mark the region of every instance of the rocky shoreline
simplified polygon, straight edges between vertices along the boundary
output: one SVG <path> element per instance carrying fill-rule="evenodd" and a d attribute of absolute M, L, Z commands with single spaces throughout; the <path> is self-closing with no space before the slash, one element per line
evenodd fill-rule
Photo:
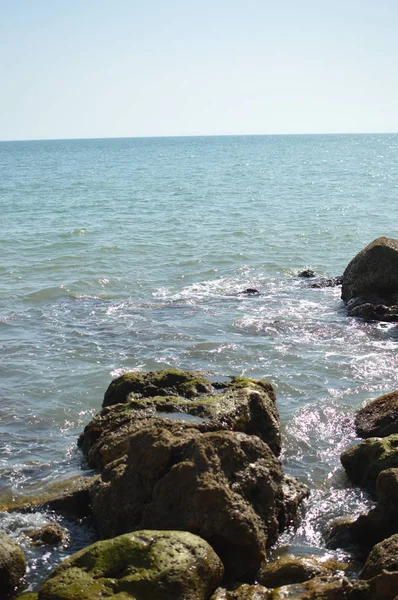
<path fill-rule="evenodd" d="M 19 594 L 27 564 L 19 547 L 3 534 L 0 538 L 0 600 L 88 600 L 92 598 L 191 600 L 285 600 L 398 600 L 398 390 L 377 398 L 358 411 L 355 422 L 357 434 L 363 441 L 343 452 L 340 460 L 351 482 L 373 493 L 377 503 L 368 514 L 331 523 L 325 535 L 331 548 L 353 548 L 362 561 L 359 574 L 348 563 L 290 554 L 271 560 L 269 551 L 283 531 L 299 524 L 301 504 L 310 492 L 304 484 L 284 472 L 280 458 L 282 442 L 275 393 L 271 384 L 263 380 L 232 376 L 226 380 L 213 382 L 200 373 L 171 369 L 147 373 L 129 372 L 115 379 L 106 390 L 101 410 L 87 425 L 77 441 L 88 465 L 97 475 L 79 477 L 48 489 L 45 495 L 26 498 L 2 509 L 32 511 L 47 508 L 70 519 L 93 519 L 98 533 L 98 541 L 63 561 L 35 593 Z M 315 288 L 342 284 L 342 296 L 351 317 L 395 322 L 398 287 L 395 263 L 398 241 L 380 237 L 362 251 L 348 266 L 342 277 L 309 284 Z M 68 531 L 50 525 L 29 534 L 33 544 L 53 545 L 70 543 Z M 369 283 L 372 268 L 374 284 Z M 302 277 L 313 278 L 313 271 Z"/>

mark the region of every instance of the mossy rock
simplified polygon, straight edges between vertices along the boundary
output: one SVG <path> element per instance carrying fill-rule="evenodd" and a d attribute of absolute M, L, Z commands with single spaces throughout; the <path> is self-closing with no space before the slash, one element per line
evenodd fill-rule
<path fill-rule="evenodd" d="M 223 567 L 221 561 L 209 545 L 202 539 L 195 535 L 181 531 L 152 531 L 148 530 L 130 533 L 108 540 L 98 542 L 67 559 L 58 566 L 50 577 L 40 588 L 39 600 L 103 600 L 107 598 L 114 598 L 120 600 L 153 600 L 158 598 L 164 600 L 206 600 L 219 584 L 223 576 Z"/>
<path fill-rule="evenodd" d="M 16 593 L 21 586 L 26 569 L 26 558 L 20 546 L 5 534 L 0 532 L 0 598 L 5 600 L 10 597 L 14 597 Z"/>
<path fill-rule="evenodd" d="M 374 546 L 367 558 L 363 569 L 360 574 L 360 579 L 370 579 L 386 571 L 398 571 L 398 534 L 396 534 Z"/>
<path fill-rule="evenodd" d="M 180 396 L 188 398 L 193 398 L 203 394 L 208 394 L 214 391 L 213 386 L 202 376 L 198 373 L 173 369 L 168 369 L 148 373 L 138 372 L 127 372 L 116 379 L 112 381 L 105 393 L 102 407 L 127 402 L 131 396 L 136 398 L 160 396 Z"/>
<path fill-rule="evenodd" d="M 369 438 L 343 452 L 341 456 L 341 462 L 349 478 L 354 484 L 366 487 L 374 488 L 376 483 L 377 476 L 384 470 L 398 467 L 398 433 L 384 438 Z"/>
<path fill-rule="evenodd" d="M 136 431 L 150 424 L 158 424 L 167 420 L 178 420 L 182 422 L 181 427 L 189 428 L 193 427 L 202 432 L 225 430 L 239 431 L 258 436 L 269 445 L 275 455 L 279 455 L 281 448 L 281 440 L 279 418 L 272 385 L 265 381 L 240 377 L 232 377 L 230 382 L 214 387 L 202 377 L 203 389 L 211 389 L 211 393 L 202 393 L 190 398 L 176 393 L 185 391 L 180 388 L 171 393 L 171 388 L 151 388 L 149 396 L 144 396 L 140 393 L 149 389 L 141 387 L 141 392 L 129 392 L 125 387 L 129 381 L 158 381 L 163 379 L 156 373 L 129 373 L 114 381 L 108 389 L 124 388 L 123 401 L 105 406 L 91 421 L 85 428 L 78 443 L 92 468 L 102 469 L 111 462 L 120 458 L 128 452 L 129 440 Z M 190 381 L 190 373 L 183 381 Z M 163 375 L 167 372 L 161 371 Z"/>
<path fill-rule="evenodd" d="M 38 593 L 34 592 L 26 592 L 28 593 L 23 593 L 18 596 L 14 599 L 17 600 L 38 600 L 39 598 L 39 597 Z"/>

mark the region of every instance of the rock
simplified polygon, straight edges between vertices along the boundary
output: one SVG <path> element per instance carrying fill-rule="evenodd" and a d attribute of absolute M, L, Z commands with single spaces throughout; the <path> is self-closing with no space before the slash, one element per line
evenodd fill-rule
<path fill-rule="evenodd" d="M 143 397 L 136 392 L 132 393 L 124 380 L 119 384 L 124 390 L 124 395 L 118 394 L 118 404 L 107 406 L 86 426 L 79 440 L 79 444 L 90 466 L 101 469 L 109 463 L 121 457 L 127 452 L 130 436 L 143 427 L 149 425 L 156 426 L 166 421 L 178 419 L 182 428 L 190 429 L 194 428 L 201 432 L 222 430 L 227 429 L 241 431 L 258 436 L 269 445 L 276 455 L 280 453 L 281 441 L 279 418 L 275 400 L 275 394 L 271 384 L 265 381 L 240 377 L 232 377 L 231 382 L 224 385 L 214 384 L 221 392 L 214 389 L 211 395 L 205 393 L 194 398 L 165 395 L 164 389 L 159 396 Z M 207 389 L 211 384 L 205 381 L 200 384 Z M 115 390 L 119 386 L 113 382 Z M 154 374 L 150 374 L 153 382 Z"/>
<path fill-rule="evenodd" d="M 65 546 L 69 545 L 71 540 L 69 532 L 63 527 L 57 523 L 49 523 L 33 531 L 27 533 L 28 537 L 30 537 L 34 545 L 43 545 L 56 546 L 61 545 Z"/>
<path fill-rule="evenodd" d="M 336 276 L 338 277 L 330 278 L 318 278 L 317 281 L 309 285 L 310 288 L 323 288 L 334 287 L 338 286 L 342 284 L 342 276 Z"/>
<path fill-rule="evenodd" d="M 109 540 L 97 542 L 63 561 L 39 590 L 39 600 L 92 600 L 98 598 L 120 598 L 120 600 L 151 600 L 155 599 L 170 600 L 207 600 L 219 584 L 223 575 L 223 566 L 217 555 L 208 544 L 197 536 L 181 531 L 136 531 Z"/>
<path fill-rule="evenodd" d="M 32 592 L 28 592 L 26 593 L 21 594 L 14 599 L 17 600 L 38 600 L 39 596 L 38 597 L 38 593 Z"/>
<path fill-rule="evenodd" d="M 384 571 L 398 571 L 398 534 L 395 534 L 374 546 L 367 558 L 364 566 L 360 574 L 360 579 L 370 579 L 380 574 Z"/>
<path fill-rule="evenodd" d="M 390 298 L 398 293 L 398 240 L 385 237 L 379 237 L 367 246 L 353 258 L 346 268 L 343 274 L 342 293 L 342 300 L 347 301 L 358 296 L 365 296 L 371 294 L 384 295 Z"/>
<path fill-rule="evenodd" d="M 350 533 L 357 542 L 366 548 L 370 549 L 375 544 L 389 537 L 398 532 L 398 505 L 396 500 L 398 496 L 398 469 L 391 468 L 381 472 L 377 478 L 376 483 L 376 490 L 378 501 L 375 507 L 369 511 L 366 515 L 360 515 L 349 527 Z"/>
<path fill-rule="evenodd" d="M 385 437 L 394 434 L 398 434 L 398 390 L 391 392 L 383 395 L 370 402 L 358 411 L 355 418 L 355 427 L 358 436 L 363 438 L 374 437 Z"/>
<path fill-rule="evenodd" d="M 252 296 L 255 295 L 260 295 L 261 293 L 258 289 L 254 288 L 248 288 L 240 292 L 239 293 L 239 294 L 243 294 Z"/>
<path fill-rule="evenodd" d="M 260 585 L 255 585 L 243 584 L 233 590 L 229 590 L 222 588 L 217 589 L 215 593 L 212 595 L 210 600 L 271 600 L 271 592 L 264 587 Z"/>
<path fill-rule="evenodd" d="M 314 557 L 302 556 L 284 555 L 278 559 L 264 564 L 260 569 L 257 578 L 259 583 L 269 588 L 276 588 L 285 585 L 305 582 L 313 578 L 330 575 L 332 571 Z"/>
<path fill-rule="evenodd" d="M 25 556 L 19 545 L 6 535 L 0 532 L 0 596 L 2 600 L 15 597 L 16 594 L 21 586 L 23 578 L 25 574 L 27 564 Z"/>
<path fill-rule="evenodd" d="M 295 584 L 283 586 L 274 590 L 271 595 L 271 600 L 380 600 L 395 600 L 398 588 L 398 573 L 394 572 L 393 573 L 385 572 L 367 581 L 343 578 L 317 578 L 301 584 Z"/>
<path fill-rule="evenodd" d="M 188 531 L 199 535 L 210 543 L 223 562 L 229 575 L 243 582 L 251 582 L 265 557 L 266 550 L 276 539 L 287 511 L 284 505 L 283 485 L 285 480 L 281 464 L 267 445 L 257 437 L 238 432 L 222 431 L 201 433 L 198 429 L 182 427 L 180 423 L 166 422 L 143 427 L 130 436 L 128 454 L 111 464 L 103 471 L 102 480 L 93 487 L 91 496 L 94 516 L 101 534 L 106 537 L 137 529 L 175 529 Z"/>
<path fill-rule="evenodd" d="M 104 407 L 116 404 L 121 402 L 124 403 L 133 398 L 152 398 L 158 396 L 180 396 L 186 398 L 193 398 L 205 394 L 210 394 L 214 392 L 212 385 L 202 376 L 198 373 L 178 370 L 176 369 L 167 369 L 148 373 L 140 372 L 129 372 L 124 374 L 112 381 L 105 393 L 102 406 Z"/>
<path fill-rule="evenodd" d="M 368 438 L 359 444 L 348 449 L 341 454 L 341 462 L 349 478 L 354 484 L 366 487 L 374 488 L 376 483 L 376 479 L 380 472 L 388 468 L 398 467 L 398 434 L 394 434 L 384 438 Z"/>
<path fill-rule="evenodd" d="M 298 277 L 305 278 L 312 278 L 316 277 L 316 273 L 311 269 L 305 269 L 298 274 Z"/>
<path fill-rule="evenodd" d="M 79 476 L 66 480 L 61 480 L 43 488 L 38 489 L 35 494 L 15 496 L 5 501 L 0 502 L 0 510 L 11 512 L 33 512 L 40 508 L 51 510 L 71 520 L 78 520 L 91 515 L 91 503 L 89 491 L 94 482 L 98 479 L 98 476 Z"/>

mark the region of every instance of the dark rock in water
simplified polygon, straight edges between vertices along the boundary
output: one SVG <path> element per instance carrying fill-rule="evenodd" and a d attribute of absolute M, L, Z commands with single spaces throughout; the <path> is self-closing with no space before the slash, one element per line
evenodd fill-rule
<path fill-rule="evenodd" d="M 341 454 L 341 462 L 350 480 L 355 484 L 366 487 L 374 488 L 376 484 L 376 480 L 379 474 L 386 469 L 393 468 L 398 468 L 398 434 L 394 434 L 387 437 L 381 438 L 368 438 L 359 444 L 348 449 Z"/>
<path fill-rule="evenodd" d="M 101 481 L 92 488 L 93 513 L 101 534 L 106 537 L 141 528 L 186 530 L 195 533 L 208 541 L 220 557 L 229 575 L 241 581 L 252 581 L 265 557 L 266 549 L 276 540 L 280 527 L 279 518 L 284 514 L 283 473 L 281 464 L 267 445 L 257 437 L 230 431 L 203 433 L 193 428 L 184 429 L 177 423 L 165 423 L 141 428 L 130 437 L 128 455 L 110 464 L 103 472 Z"/>
<path fill-rule="evenodd" d="M 381 237 L 375 240 L 354 257 L 343 273 L 342 298 L 347 304 L 348 315 L 354 317 L 361 318 L 368 322 L 376 321 L 391 322 L 398 322 L 398 240 L 385 237 Z"/>
<path fill-rule="evenodd" d="M 173 600 L 207 600 L 220 583 L 223 576 L 223 565 L 211 547 L 199 537 L 183 531 L 136 531 L 109 540 L 97 542 L 63 561 L 40 588 L 38 597 L 42 600 L 91 600 L 99 598 L 120 598 L 120 600 L 152 599 Z"/>
<path fill-rule="evenodd" d="M 385 437 L 394 434 L 398 434 L 398 390 L 382 395 L 366 405 L 357 412 L 355 419 L 355 424 L 357 435 L 362 438 L 375 437 Z"/>
<path fill-rule="evenodd" d="M 42 545 L 57 546 L 61 545 L 65 546 L 69 545 L 71 540 L 69 532 L 63 527 L 57 523 L 49 523 L 33 531 L 27 533 L 28 537 L 30 537 L 34 545 Z"/>
<path fill-rule="evenodd" d="M 362 296 L 372 294 L 376 294 L 382 296 L 384 294 L 389 295 L 398 293 L 398 240 L 385 237 L 380 237 L 373 241 L 354 257 L 346 268 L 343 275 L 342 296 L 343 301 L 347 301 L 358 296 Z"/>
<path fill-rule="evenodd" d="M 6 535 L 0 532 L 0 598 L 5 600 L 14 597 L 21 586 L 23 578 L 25 574 L 27 564 L 25 556 L 19 545 Z"/>
<path fill-rule="evenodd" d="M 332 574 L 332 569 L 327 567 L 314 557 L 306 557 L 300 556 L 286 555 L 274 561 L 269 562 L 262 566 L 256 579 L 263 585 L 270 588 L 274 588 L 289 584 L 305 582 L 316 577 L 328 575 Z"/>
<path fill-rule="evenodd" d="M 342 276 L 336 276 L 338 277 L 330 278 L 318 278 L 317 281 L 309 285 L 310 288 L 320 289 L 322 288 L 335 287 L 341 285 L 342 281 Z"/>
<path fill-rule="evenodd" d="M 298 274 L 298 277 L 305 278 L 312 278 L 316 277 L 316 273 L 311 269 L 307 269 L 302 271 Z"/>
<path fill-rule="evenodd" d="M 398 571 L 398 534 L 395 534 L 374 546 L 367 558 L 364 566 L 360 574 L 360 579 L 370 579 L 386 571 Z"/>
<path fill-rule="evenodd" d="M 157 425 L 178 415 L 181 428 L 195 428 L 203 432 L 227 429 L 241 431 L 258 436 L 269 445 L 276 455 L 280 453 L 281 441 L 279 419 L 275 401 L 275 394 L 271 384 L 265 381 L 240 377 L 232 377 L 230 382 L 223 384 L 221 388 L 216 384 L 212 386 L 205 378 L 196 376 L 193 381 L 199 381 L 201 389 L 211 390 L 210 394 L 205 392 L 187 398 L 180 395 L 165 395 L 170 388 L 157 388 L 159 395 L 144 398 L 142 390 L 138 385 L 140 373 L 127 373 L 114 381 L 108 389 L 117 390 L 118 404 L 107 406 L 87 425 L 79 440 L 79 444 L 87 458 L 90 466 L 100 469 L 110 462 L 124 455 L 127 451 L 130 436 L 142 427 L 150 424 Z M 151 382 L 157 377 L 155 372 L 146 380 L 144 389 L 153 389 Z M 187 384 L 192 394 L 192 379 Z M 131 391 L 131 381 L 134 389 L 140 391 Z M 193 389 L 198 390 L 197 382 Z"/>
<path fill-rule="evenodd" d="M 254 295 L 260 295 L 261 292 L 258 289 L 254 288 L 248 288 L 244 290 L 238 293 L 241 293 L 239 294 Z"/>

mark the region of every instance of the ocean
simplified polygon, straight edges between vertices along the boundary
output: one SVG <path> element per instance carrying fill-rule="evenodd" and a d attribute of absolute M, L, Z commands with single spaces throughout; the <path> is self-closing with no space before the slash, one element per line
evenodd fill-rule
<path fill-rule="evenodd" d="M 371 135 L 243 136 L 0 142 L 0 201 L 1 219 L 0 262 L 0 498 L 31 492 L 47 483 L 79 473 L 82 459 L 75 443 L 84 426 L 99 409 L 110 380 L 127 370 L 151 370 L 172 367 L 200 370 L 218 377 L 243 374 L 268 380 L 275 386 L 284 439 L 283 460 L 285 469 L 309 485 L 312 491 L 300 528 L 281 537 L 280 545 L 322 554 L 327 553 L 323 535 L 326 522 L 337 516 L 367 510 L 372 500 L 349 484 L 339 463 L 340 453 L 356 440 L 353 425 L 354 412 L 367 401 L 398 388 L 397 325 L 384 323 L 366 324 L 346 316 L 338 287 L 314 289 L 297 274 L 307 267 L 324 277 L 340 276 L 353 256 L 378 236 L 398 237 L 396 214 L 398 134 Z M 23 537 L 26 529 L 51 517 L 44 514 L 29 515 L 0 513 L 0 528 L 24 543 L 29 559 L 28 589 L 32 589 L 57 562 L 88 540 L 93 532 L 77 533 L 72 550 L 33 550 Z M 250 286 L 259 289 L 262 295 L 250 296 L 238 293 Z"/>

